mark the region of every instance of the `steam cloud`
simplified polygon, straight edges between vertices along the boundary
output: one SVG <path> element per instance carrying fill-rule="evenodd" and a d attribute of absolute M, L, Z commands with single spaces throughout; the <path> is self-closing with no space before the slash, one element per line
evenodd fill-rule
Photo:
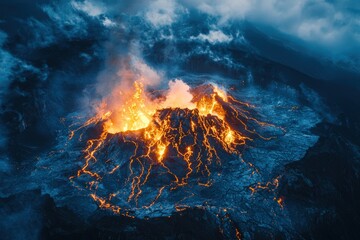
<path fill-rule="evenodd" d="M 179 79 L 172 80 L 167 82 L 162 74 L 154 70 L 137 57 L 132 55 L 123 57 L 120 61 L 120 65 L 115 77 L 111 77 L 103 73 L 97 86 L 97 91 L 102 96 L 100 101 L 94 101 L 95 111 L 99 116 L 103 116 L 110 112 L 112 116 L 107 125 L 111 125 L 112 132 L 117 132 L 127 128 L 121 120 L 134 114 L 136 119 L 140 118 L 140 123 L 145 125 L 156 111 L 156 110 L 166 108 L 187 108 L 192 109 L 196 107 L 192 101 L 193 95 L 189 92 L 190 88 L 186 83 Z M 148 91 L 150 87 L 157 88 L 161 87 L 161 84 L 168 83 L 168 89 L 162 91 L 162 99 L 152 98 Z M 136 104 L 137 112 L 135 113 L 133 111 L 134 104 Z M 113 79 L 109 81 L 106 79 Z"/>

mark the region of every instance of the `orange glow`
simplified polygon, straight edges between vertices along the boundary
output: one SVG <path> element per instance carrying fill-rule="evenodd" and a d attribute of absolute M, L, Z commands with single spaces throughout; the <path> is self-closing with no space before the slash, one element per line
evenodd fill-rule
<path fill-rule="evenodd" d="M 147 99 L 143 91 L 143 84 L 140 82 L 135 82 L 133 86 L 133 93 L 127 93 L 127 99 L 124 103 L 119 106 L 119 110 L 113 113 L 109 114 L 105 123 L 104 127 L 108 133 L 112 133 L 125 132 L 129 130 L 136 130 L 144 128 L 148 126 L 151 120 L 152 116 L 156 111 L 155 107 L 151 104 L 147 102 Z"/>
<path fill-rule="evenodd" d="M 236 228 L 235 227 L 236 235 L 237 240 L 241 240 L 241 235 L 240 231 Z"/>
<path fill-rule="evenodd" d="M 128 162 L 130 174 L 124 183 L 129 185 L 130 192 L 127 200 L 137 202 L 143 191 L 142 187 L 151 177 L 151 171 L 156 166 L 163 169 L 171 178 L 171 182 L 157 188 L 158 192 L 153 201 L 142 207 L 148 208 L 154 205 L 165 189 L 172 190 L 187 185 L 191 176 L 196 174 L 208 179 L 204 181 L 197 181 L 198 186 L 210 187 L 212 183 L 211 178 L 211 165 L 215 160 L 218 165 L 221 161 L 218 151 L 219 147 L 227 153 L 240 155 L 240 146 L 245 145 L 247 141 L 252 141 L 251 135 L 259 135 L 253 130 L 249 130 L 243 119 L 251 120 L 257 124 L 264 126 L 268 125 L 245 115 L 250 112 L 242 109 L 243 106 L 249 107 L 249 105 L 236 100 L 217 86 L 212 84 L 203 85 L 195 88 L 191 88 L 181 80 L 170 81 L 168 90 L 158 91 L 159 95 L 155 96 L 147 89 L 139 78 L 132 85 L 125 87 L 121 86 L 113 90 L 111 101 L 105 101 L 98 110 L 98 114 L 86 122 L 79 128 L 71 132 L 70 139 L 74 136 L 76 131 L 93 124 L 102 123 L 103 131 L 98 138 L 88 140 L 84 153 L 85 162 L 83 166 L 73 178 L 86 174 L 99 183 L 103 177 L 98 173 L 92 170 L 91 166 L 97 162 L 97 153 L 104 145 L 105 140 L 115 134 L 122 136 L 123 141 L 134 146 L 133 153 Z M 98 197 L 94 191 L 91 196 L 99 207 L 109 209 L 118 214 L 122 208 L 110 203 L 116 194 L 111 194 L 107 197 Z M 166 164 L 170 156 L 178 161 L 183 161 L 184 171 L 181 175 Z M 120 166 L 116 165 L 106 173 L 116 175 Z M 238 125 L 242 127 L 244 131 L 249 133 L 248 137 L 238 130 Z M 253 188 L 249 188 L 253 191 L 264 186 L 259 185 Z M 227 119 L 231 117 L 233 124 Z"/>
<path fill-rule="evenodd" d="M 281 196 L 278 198 L 275 197 L 274 199 L 282 209 L 284 206 L 284 197 Z"/>
<path fill-rule="evenodd" d="M 129 131 L 134 131 L 148 127 L 156 111 L 167 108 L 185 108 L 190 110 L 197 109 L 202 116 L 212 115 L 224 120 L 224 111 L 216 99 L 216 97 L 220 97 L 223 101 L 227 102 L 227 96 L 225 92 L 218 87 L 214 85 L 212 90 L 213 92 L 208 96 L 203 96 L 195 102 L 193 101 L 193 97 L 189 91 L 190 87 L 180 80 L 176 80 L 169 83 L 169 90 L 167 90 L 164 101 L 160 101 L 159 99 L 151 100 L 144 89 L 144 83 L 135 80 L 134 85 L 127 89 L 126 93 L 123 91 L 119 91 L 119 100 L 118 104 L 116 103 L 111 107 L 117 110 L 113 111 L 105 111 L 105 114 L 101 114 L 103 110 L 99 111 L 97 118 L 106 119 L 104 127 L 107 132 L 112 134 Z"/>
<path fill-rule="evenodd" d="M 234 132 L 230 129 L 229 128 L 225 134 L 224 140 L 228 145 L 232 144 L 235 140 Z"/>
<path fill-rule="evenodd" d="M 166 150 L 166 146 L 165 145 L 160 143 L 160 144 L 157 145 L 157 147 L 158 161 L 159 161 L 161 162 L 163 158 L 163 156 Z"/>
<path fill-rule="evenodd" d="M 216 85 L 213 85 L 214 90 L 214 94 L 215 93 L 222 99 L 226 102 L 228 101 L 227 99 L 227 95 L 225 91 L 221 89 Z"/>

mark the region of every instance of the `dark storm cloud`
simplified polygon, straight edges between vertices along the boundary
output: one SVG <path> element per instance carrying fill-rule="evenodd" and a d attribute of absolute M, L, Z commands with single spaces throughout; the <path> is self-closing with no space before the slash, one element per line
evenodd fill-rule
<path fill-rule="evenodd" d="M 41 19 L 50 18 L 65 35 L 81 35 L 86 33 L 86 22 L 78 12 L 82 12 L 93 18 L 97 18 L 105 25 L 116 24 L 116 16 L 123 14 L 136 15 L 141 16 L 155 27 L 159 27 L 172 24 L 188 13 L 188 10 L 194 9 L 220 18 L 216 25 L 221 27 L 234 20 L 245 20 L 253 23 L 260 27 L 266 26 L 300 40 L 315 48 L 320 47 L 330 55 L 353 54 L 353 49 L 360 46 L 360 2 L 352 0 L 322 0 L 318 1 L 308 0 L 293 1 L 289 0 L 282 1 L 278 0 L 235 0 L 213 1 L 215 0 L 189 1 L 162 0 L 150 1 L 139 0 L 133 1 L 96 0 L 88 0 L 80 1 L 73 0 L 69 1 L 41 1 L 31 4 L 27 1 L 21 1 L 6 4 L 1 17 L 7 19 L 28 19 L 30 26 L 48 35 L 43 41 L 52 41 L 49 26 Z M 16 6 L 23 6 L 23 8 L 17 8 L 15 16 L 9 16 L 9 11 Z"/>
<path fill-rule="evenodd" d="M 30 16 L 19 9 L 20 20 L 26 16 L 29 26 L 37 30 L 36 41 L 44 44 L 54 41 L 54 26 L 48 23 L 49 21 L 55 24 L 56 29 L 68 37 L 72 36 L 77 37 L 85 36 L 89 19 L 84 19 L 84 14 L 107 27 L 118 27 L 122 24 L 118 17 L 123 14 L 131 16 L 138 16 L 146 21 L 156 28 L 166 27 L 179 21 L 193 9 L 218 18 L 217 22 L 212 23 L 213 28 L 222 28 L 234 21 L 247 21 L 271 35 L 274 30 L 284 34 L 283 38 L 289 37 L 300 41 L 310 49 L 319 51 L 328 58 L 344 60 L 349 56 L 353 59 L 357 57 L 353 50 L 360 47 L 360 5 L 359 1 L 347 0 L 322 1 L 306 0 L 295 1 L 287 0 L 283 1 L 277 0 L 257 0 L 253 1 L 247 0 L 232 0 L 216 1 L 212 0 L 194 1 L 166 0 L 146 1 L 142 0 L 128 1 L 100 0 L 86 0 L 82 1 L 70 0 L 69 1 L 37 2 L 36 9 L 33 4 L 31 8 L 35 15 Z M 46 17 L 48 21 L 43 21 Z"/>
<path fill-rule="evenodd" d="M 237 40 L 237 37 L 224 34 L 223 29 L 231 27 L 235 23 L 248 22 L 271 37 L 278 39 L 291 48 L 306 49 L 308 55 L 341 65 L 351 70 L 360 71 L 360 59 L 359 55 L 360 43 L 360 2 L 352 0 L 338 0 L 328 1 L 302 0 L 298 1 L 286 0 L 226 0 L 222 1 L 208 0 L 191 1 L 185 0 L 166 0 L 144 1 L 140 0 L 122 2 L 110 0 L 97 1 L 93 0 L 77 1 L 73 0 L 71 4 L 90 16 L 103 16 L 103 21 L 118 27 L 122 24 L 117 17 L 122 14 L 132 17 L 136 16 L 152 26 L 153 30 L 163 31 L 169 29 L 175 34 L 179 30 L 177 24 L 189 17 L 196 23 L 198 17 L 206 21 L 203 14 L 209 17 L 213 17 L 218 20 L 208 22 L 208 31 L 204 33 L 184 36 L 191 40 L 203 40 L 216 43 L 220 43 L 219 39 L 230 39 Z M 131 28 L 125 24 L 124 28 Z"/>
<path fill-rule="evenodd" d="M 360 17 L 359 13 L 360 7 L 360 1 L 340 0 L 329 1 L 319 0 L 321 1 L 307 0 L 294 1 L 288 0 L 257 0 L 253 1 L 247 0 L 241 0 L 233 1 L 229 0 L 221 1 L 206 0 L 204 1 L 185 1 L 188 6 L 195 7 L 202 11 L 219 16 L 223 22 L 233 19 L 245 20 L 262 25 L 269 26 L 282 32 L 311 43 L 332 47 L 331 51 L 341 51 L 358 44 L 360 40 Z"/>

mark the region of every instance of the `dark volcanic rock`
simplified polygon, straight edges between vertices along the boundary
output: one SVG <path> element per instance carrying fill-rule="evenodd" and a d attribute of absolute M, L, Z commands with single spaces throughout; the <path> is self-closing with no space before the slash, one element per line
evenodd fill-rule
<path fill-rule="evenodd" d="M 47 195 L 41 195 L 40 190 L 33 190 L 24 192 L 5 198 L 0 199 L 0 228 L 6 231 L 2 231 L 1 239 L 7 240 L 22 239 L 112 239 L 223 239 L 224 237 L 220 230 L 221 226 L 216 217 L 205 210 L 201 209 L 190 209 L 176 213 L 168 217 L 150 218 L 140 219 L 121 216 L 113 216 L 104 214 L 104 212 L 99 212 L 87 219 L 81 219 L 69 209 L 55 206 L 54 201 Z"/>
<path fill-rule="evenodd" d="M 351 134 L 357 134 L 349 132 L 346 126 L 339 126 L 323 123 L 318 126 L 315 130 L 321 136 L 317 144 L 311 148 L 303 159 L 288 165 L 286 173 L 283 180 L 281 193 L 286 196 L 287 207 L 300 233 L 307 239 L 359 239 L 360 235 L 360 177 L 359 173 L 360 155 L 360 150 L 359 145 L 355 144 L 351 141 Z M 299 211 L 300 207 L 304 211 Z"/>

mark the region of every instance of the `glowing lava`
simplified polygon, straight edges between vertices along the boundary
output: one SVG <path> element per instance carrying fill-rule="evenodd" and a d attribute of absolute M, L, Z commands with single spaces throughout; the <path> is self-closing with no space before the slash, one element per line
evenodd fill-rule
<path fill-rule="evenodd" d="M 221 165 L 221 158 L 224 154 L 240 156 L 242 148 L 246 143 L 256 137 L 264 138 L 254 130 L 253 125 L 265 126 L 270 124 L 261 122 L 249 116 L 249 104 L 238 101 L 215 85 L 211 84 L 202 85 L 191 89 L 188 85 L 180 80 L 170 81 L 168 90 L 153 92 L 147 91 L 141 81 L 135 81 L 132 86 L 125 91 L 114 90 L 119 98 L 118 103 L 104 104 L 97 115 L 89 120 L 82 126 L 71 133 L 70 137 L 74 136 L 75 132 L 91 125 L 102 129 L 101 134 L 97 137 L 88 140 L 84 153 L 85 163 L 74 177 L 89 176 L 88 187 L 92 192 L 91 196 L 101 208 L 107 208 L 119 213 L 122 208 L 111 201 L 119 194 L 126 194 L 128 202 L 134 201 L 137 207 L 148 208 L 155 204 L 165 189 L 170 191 L 187 185 L 192 177 L 197 185 L 203 187 L 211 187 L 211 170 Z M 117 143 L 132 153 L 127 162 L 127 168 L 117 163 L 115 159 L 109 159 L 110 164 L 96 170 L 96 164 L 98 160 L 105 161 L 98 156 L 111 155 L 106 147 L 115 139 Z M 110 175 L 117 179 L 119 190 L 104 197 L 97 196 L 97 188 L 101 181 Z M 155 195 L 152 191 L 146 195 L 153 194 L 152 202 L 139 201 L 148 183 L 158 189 Z M 117 154 L 115 158 L 121 157 Z"/>
<path fill-rule="evenodd" d="M 115 112 L 110 112 L 108 117 L 104 127 L 108 133 L 114 133 L 138 130 L 139 129 L 146 128 L 149 124 L 153 115 L 155 114 L 156 110 L 154 106 L 150 104 L 146 101 L 146 97 L 144 93 L 143 84 L 140 82 L 134 82 L 134 93 L 131 92 L 126 94 L 130 96 L 124 96 L 127 100 L 119 107 L 120 109 Z"/>
<path fill-rule="evenodd" d="M 108 111 L 104 114 L 101 114 L 95 118 L 107 119 L 104 126 L 105 130 L 109 133 L 115 134 L 120 132 L 133 131 L 145 128 L 149 125 L 152 120 L 154 114 L 159 110 L 169 108 L 185 108 L 191 110 L 198 109 L 200 115 L 205 116 L 209 114 L 216 116 L 223 120 L 224 116 L 224 111 L 215 99 L 216 96 L 220 96 L 223 101 L 227 101 L 226 93 L 216 86 L 213 86 L 211 96 L 203 96 L 199 99 L 193 99 L 193 96 L 190 92 L 190 87 L 180 80 L 169 81 L 169 90 L 165 92 L 166 96 L 162 96 L 163 101 L 160 99 L 151 100 L 150 96 L 145 92 L 144 85 L 141 81 L 135 81 L 132 87 L 125 92 L 119 90 L 119 102 L 117 108 L 112 111 Z"/>

